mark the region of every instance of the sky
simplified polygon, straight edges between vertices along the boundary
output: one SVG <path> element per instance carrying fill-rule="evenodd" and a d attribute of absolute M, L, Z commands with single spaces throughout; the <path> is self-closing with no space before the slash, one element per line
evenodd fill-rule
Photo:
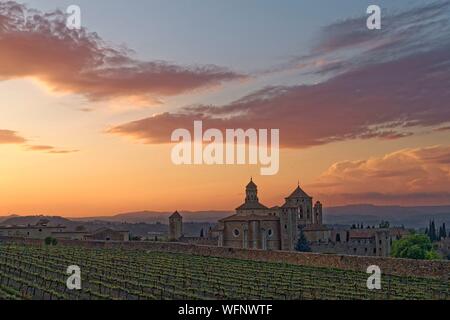
<path fill-rule="evenodd" d="M 251 177 L 258 184 L 260 201 L 269 206 L 282 204 L 285 197 L 300 183 L 303 189 L 326 206 L 366 203 L 382 205 L 450 205 L 450 107 L 450 1 L 255 1 L 152 1 L 80 0 L 30 0 L 26 2 L 0 1 L 0 214 L 46 214 L 70 216 L 110 215 L 122 212 L 146 210 L 232 210 L 244 200 L 244 188 Z M 262 176 L 258 165 L 175 165 L 171 160 L 170 134 L 177 128 L 192 129 L 195 120 L 202 120 L 205 128 L 280 129 L 280 166 L 277 175 Z M 81 8 L 81 30 L 68 30 L 64 11 L 73 3 Z M 381 30 L 368 30 L 366 9 L 371 3 L 382 7 Z"/>

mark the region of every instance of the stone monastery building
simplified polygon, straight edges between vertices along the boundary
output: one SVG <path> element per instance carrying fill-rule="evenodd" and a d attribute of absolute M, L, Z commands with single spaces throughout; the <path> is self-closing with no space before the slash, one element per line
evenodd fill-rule
<path fill-rule="evenodd" d="M 308 226 L 322 226 L 322 204 L 317 201 L 313 207 L 313 198 L 306 194 L 299 186 L 285 199 L 285 203 L 281 207 L 277 206 L 269 208 L 259 202 L 258 195 L 257 185 L 251 180 L 245 189 L 246 197 L 244 203 L 236 209 L 236 214 L 220 220 L 216 231 L 218 232 L 218 245 L 227 247 L 272 250 L 285 250 L 289 251 L 294 250 L 301 229 Z"/>

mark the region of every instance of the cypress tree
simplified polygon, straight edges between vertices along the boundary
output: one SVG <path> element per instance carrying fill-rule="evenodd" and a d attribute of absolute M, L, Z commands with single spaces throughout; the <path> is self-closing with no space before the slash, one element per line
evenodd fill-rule
<path fill-rule="evenodd" d="M 297 243 L 295 247 L 295 250 L 301 252 L 311 252 L 311 247 L 310 249 L 309 244 L 303 232 L 304 231 L 300 231 L 299 237 Z"/>
<path fill-rule="evenodd" d="M 437 240 L 437 236 L 436 231 L 435 224 L 434 220 L 431 221 L 430 232 L 430 238 L 432 242 L 433 242 Z"/>

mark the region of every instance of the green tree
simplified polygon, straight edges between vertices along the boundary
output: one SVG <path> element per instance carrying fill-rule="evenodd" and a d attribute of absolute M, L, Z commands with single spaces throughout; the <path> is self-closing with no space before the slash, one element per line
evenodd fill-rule
<path fill-rule="evenodd" d="M 431 240 L 431 242 L 433 242 L 437 240 L 437 235 L 435 225 L 435 223 L 433 219 L 430 223 L 429 233 L 429 237 Z"/>
<path fill-rule="evenodd" d="M 44 241 L 46 245 L 51 245 L 52 241 L 52 238 L 50 237 L 46 237 Z"/>
<path fill-rule="evenodd" d="M 441 240 L 447 237 L 447 235 L 445 223 L 443 223 L 443 224 L 439 229 L 439 233 L 438 240 Z"/>
<path fill-rule="evenodd" d="M 303 231 L 300 231 L 299 237 L 295 247 L 295 250 L 301 252 L 311 252 L 311 249 L 305 235 L 304 235 Z"/>
<path fill-rule="evenodd" d="M 392 245 L 391 256 L 399 258 L 422 259 L 426 259 L 431 260 L 440 258 L 437 252 L 433 248 L 432 243 L 429 237 L 423 234 L 412 234 L 414 235 L 409 235 L 399 240 L 394 241 Z"/>
<path fill-rule="evenodd" d="M 389 221 L 385 221 L 383 219 L 379 225 L 379 228 L 386 228 L 386 229 L 390 227 L 390 225 Z"/>

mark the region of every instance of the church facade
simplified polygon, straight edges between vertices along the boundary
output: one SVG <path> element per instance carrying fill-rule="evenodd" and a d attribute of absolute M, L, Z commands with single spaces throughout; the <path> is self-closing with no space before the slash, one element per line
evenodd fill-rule
<path fill-rule="evenodd" d="M 295 246 L 301 229 L 313 226 L 322 226 L 322 205 L 319 201 L 313 205 L 313 198 L 311 197 L 298 186 L 285 200 L 283 205 L 269 208 L 259 202 L 257 185 L 251 180 L 247 186 L 245 192 L 246 196 L 243 204 L 236 209 L 236 214 L 220 220 L 216 231 L 218 235 L 218 245 L 226 247 L 269 250 L 283 250 L 290 251 L 295 250 Z"/>

